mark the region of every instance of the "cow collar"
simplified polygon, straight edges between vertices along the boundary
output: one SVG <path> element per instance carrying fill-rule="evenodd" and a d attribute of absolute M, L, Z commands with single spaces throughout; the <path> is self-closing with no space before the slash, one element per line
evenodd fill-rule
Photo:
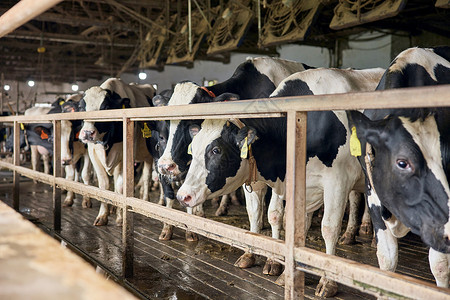
<path fill-rule="evenodd" d="M 248 149 L 248 153 L 249 171 L 249 175 L 246 181 L 245 182 L 245 187 L 248 192 L 252 192 L 252 190 L 251 183 L 256 182 L 257 176 L 257 170 L 256 161 L 253 155 L 251 144 Z M 237 118 L 232 118 L 228 120 L 234 124 L 240 129 L 241 129 L 246 125 L 243 123 Z"/>
<path fill-rule="evenodd" d="M 216 95 L 211 91 L 207 88 L 203 86 L 203 87 L 200 88 L 202 89 L 208 93 L 210 97 L 211 96 L 212 98 L 216 98 Z"/>

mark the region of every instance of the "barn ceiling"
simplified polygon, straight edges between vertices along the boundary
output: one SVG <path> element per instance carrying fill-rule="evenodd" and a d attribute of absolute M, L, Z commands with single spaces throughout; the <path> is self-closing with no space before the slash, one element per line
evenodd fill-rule
<path fill-rule="evenodd" d="M 260 54 L 276 55 L 276 45 L 291 43 L 321 46 L 334 49 L 337 40 L 362 31 L 375 30 L 387 33 L 405 32 L 411 35 L 420 35 L 424 30 L 436 33 L 445 37 L 450 37 L 450 0 L 417 0 L 413 1 L 399 0 L 354 0 L 211 0 L 102 0 L 74 0 L 64 1 L 0 39 L 0 71 L 6 80 L 26 80 L 30 78 L 37 80 L 55 82 L 71 82 L 119 75 L 124 72 L 137 72 L 141 67 L 162 70 L 166 64 L 174 64 L 183 67 L 192 67 L 194 60 L 211 60 L 228 62 L 231 51 Z M 0 16 L 19 1 L 1 0 L 0 5 Z M 191 32 L 188 23 L 189 1 L 191 5 Z M 189 44 L 189 31 L 192 40 Z M 359 2 L 362 6 L 355 8 Z"/>

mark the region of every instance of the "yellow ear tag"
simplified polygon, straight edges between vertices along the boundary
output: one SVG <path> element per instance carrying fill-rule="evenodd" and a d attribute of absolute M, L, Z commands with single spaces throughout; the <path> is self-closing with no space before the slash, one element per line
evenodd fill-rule
<path fill-rule="evenodd" d="M 64 99 L 63 101 L 62 99 L 59 103 L 59 105 L 61 105 L 65 103 Z"/>
<path fill-rule="evenodd" d="M 151 131 L 148 126 L 146 122 L 144 122 L 144 128 L 141 129 L 141 131 L 143 135 L 144 138 L 150 138 L 152 136 Z"/>
<path fill-rule="evenodd" d="M 20 128 L 21 130 L 25 130 L 24 124 L 22 123 L 20 123 Z"/>
<path fill-rule="evenodd" d="M 357 136 L 356 132 L 356 128 L 354 125 L 351 130 L 352 130 L 352 133 L 350 137 L 350 149 L 351 155 L 356 156 L 354 157 L 361 156 L 361 144 Z"/>
<path fill-rule="evenodd" d="M 122 105 L 122 109 L 125 109 L 126 108 L 124 104 Z"/>
<path fill-rule="evenodd" d="M 191 142 L 188 146 L 188 148 L 187 153 L 191 155 L 192 155 L 192 144 Z"/>
<path fill-rule="evenodd" d="M 242 145 L 240 156 L 241 158 L 246 159 L 248 155 L 248 137 L 245 137 L 243 147 Z"/>

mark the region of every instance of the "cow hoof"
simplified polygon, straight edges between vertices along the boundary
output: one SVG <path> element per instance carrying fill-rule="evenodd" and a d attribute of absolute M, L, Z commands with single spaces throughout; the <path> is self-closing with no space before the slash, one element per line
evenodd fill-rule
<path fill-rule="evenodd" d="M 82 203 L 82 207 L 85 208 L 90 208 L 92 207 L 92 203 L 90 199 L 91 198 L 85 198 L 83 197 Z"/>
<path fill-rule="evenodd" d="M 223 216 L 227 215 L 228 211 L 227 207 L 225 206 L 218 206 L 220 207 L 216 210 L 215 215 L 216 216 Z"/>
<path fill-rule="evenodd" d="M 267 275 L 276 276 L 280 275 L 282 272 L 282 266 L 280 263 L 276 262 L 272 259 L 267 259 L 263 269 L 263 274 Z"/>
<path fill-rule="evenodd" d="M 62 205 L 64 207 L 70 207 L 72 206 L 74 202 L 73 199 L 65 199 Z"/>
<path fill-rule="evenodd" d="M 322 298 L 326 298 L 335 296 L 337 293 L 338 288 L 336 282 L 330 280 L 325 278 L 326 277 L 322 277 L 319 282 L 318 286 L 317 286 L 315 291 L 315 295 Z"/>
<path fill-rule="evenodd" d="M 359 234 L 362 235 L 368 235 L 372 234 L 372 226 L 371 222 L 363 222 L 360 227 Z"/>
<path fill-rule="evenodd" d="M 217 208 L 215 207 L 219 207 L 219 203 L 220 199 L 219 197 L 216 197 L 211 200 L 212 207 Z"/>
<path fill-rule="evenodd" d="M 108 224 L 108 217 L 106 216 L 100 216 L 102 217 L 97 217 L 96 220 L 95 220 L 93 225 L 98 226 L 104 226 Z"/>
<path fill-rule="evenodd" d="M 198 236 L 197 234 L 190 231 L 186 231 L 186 236 L 185 234 L 186 241 L 191 242 L 195 242 L 199 240 Z"/>
<path fill-rule="evenodd" d="M 240 257 L 238 259 L 234 264 L 236 267 L 243 268 L 248 268 L 252 267 L 255 263 L 255 257 L 253 254 L 249 253 L 245 253 Z"/>
<path fill-rule="evenodd" d="M 342 245 L 351 245 L 356 243 L 356 241 L 355 234 L 350 233 L 346 232 L 340 237 L 339 242 L 339 244 Z"/>
<path fill-rule="evenodd" d="M 285 276 L 283 272 L 274 283 L 280 286 L 285 286 Z"/>
<path fill-rule="evenodd" d="M 165 241 L 170 240 L 172 239 L 173 231 L 173 226 L 165 224 L 164 225 L 164 226 L 161 233 L 159 237 L 159 240 Z"/>

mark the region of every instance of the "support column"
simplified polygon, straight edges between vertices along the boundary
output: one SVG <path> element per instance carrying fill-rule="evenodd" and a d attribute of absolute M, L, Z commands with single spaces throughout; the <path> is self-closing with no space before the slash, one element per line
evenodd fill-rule
<path fill-rule="evenodd" d="M 124 118 L 123 121 L 123 193 L 124 197 L 134 197 L 134 122 L 128 118 Z M 134 259 L 134 217 L 133 212 L 129 211 L 129 207 L 125 204 L 123 207 L 123 220 L 122 235 L 123 251 L 122 255 L 123 261 L 123 278 L 129 278 L 133 276 L 134 269 L 133 265 Z"/>
<path fill-rule="evenodd" d="M 53 174 L 54 178 L 63 176 L 62 175 L 61 156 L 61 121 L 56 119 L 53 123 Z M 54 229 L 56 231 L 61 231 L 61 189 L 57 188 L 55 183 L 53 183 L 53 207 Z"/>
<path fill-rule="evenodd" d="M 14 120 L 13 129 L 13 163 L 16 167 L 20 165 L 20 133 L 19 122 L 15 121 Z M 20 177 L 18 172 L 14 170 L 13 173 L 13 207 L 15 210 L 19 212 L 19 199 Z"/>
<path fill-rule="evenodd" d="M 304 273 L 296 270 L 296 266 L 294 258 L 294 248 L 305 246 L 306 199 L 306 136 L 307 112 L 302 112 L 288 111 L 287 116 L 287 127 L 286 180 L 286 207 L 285 211 L 286 217 L 285 244 L 286 249 L 285 256 L 285 299 L 298 299 L 304 297 Z"/>

